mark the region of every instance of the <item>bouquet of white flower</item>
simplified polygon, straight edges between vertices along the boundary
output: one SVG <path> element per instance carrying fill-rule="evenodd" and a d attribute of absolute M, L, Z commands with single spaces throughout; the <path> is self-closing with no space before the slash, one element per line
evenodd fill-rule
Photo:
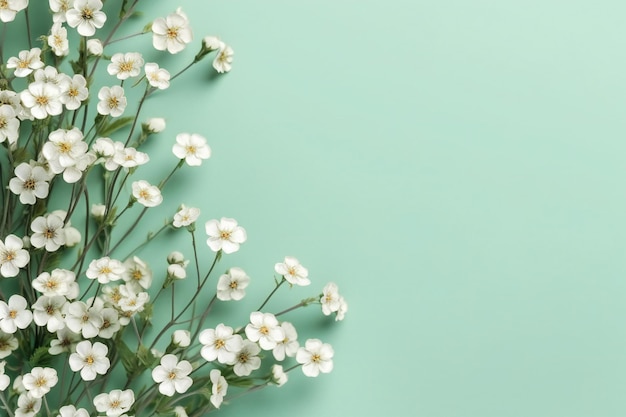
<path fill-rule="evenodd" d="M 292 286 L 309 286 L 308 271 L 291 255 L 275 265 L 275 287 L 249 315 L 249 322 L 205 326 L 215 303 L 242 300 L 251 281 L 245 270 L 234 266 L 215 279 L 214 269 L 223 256 L 238 251 L 247 238 L 246 231 L 231 217 L 205 221 L 206 245 L 197 245 L 196 225 L 201 210 L 181 205 L 158 229 L 137 240 L 137 228 L 147 211 L 163 204 L 162 191 L 172 176 L 189 167 L 201 166 L 212 154 L 202 134 L 181 133 L 171 140 L 173 168 L 156 186 L 141 178 L 151 157 L 140 149 L 149 137 L 165 130 L 165 119 L 153 118 L 139 123 L 143 103 L 205 57 L 213 55 L 213 69 L 219 73 L 230 72 L 234 50 L 214 35 L 199 41 L 198 53 L 174 75 L 154 62 L 144 62 L 145 53 L 131 51 L 107 55 L 110 45 L 137 36 L 151 39 L 146 46 L 166 55 L 179 53 L 194 41 L 188 17 L 180 8 L 167 16 L 154 18 L 133 35 L 115 37 L 120 28 L 140 16 L 136 9 L 139 0 L 108 0 L 105 8 L 101 0 L 52 0 L 46 1 L 0 0 L 0 19 L 4 24 L 0 42 L 0 307 L 0 407 L 8 417 L 46 416 L 50 417 L 125 416 L 201 416 L 220 408 L 223 401 L 272 384 L 280 386 L 286 382 L 288 372 L 299 367 L 309 377 L 332 371 L 333 348 L 316 338 L 300 344 L 295 325 L 282 319 L 287 312 L 312 304 L 320 304 L 322 314 L 342 321 L 348 306 L 333 283 L 289 308 L 272 314 L 263 308 L 285 282 Z M 189 259 L 172 247 L 163 270 L 155 273 L 138 255 L 146 246 L 164 244 L 160 239 L 168 231 L 188 234 L 194 253 Z M 20 52 L 5 59 L 5 40 L 24 39 Z M 51 22 L 37 34 L 29 16 L 51 16 Z M 192 282 L 194 292 L 177 299 L 176 288 Z M 204 252 L 214 258 L 204 266 Z M 26 24 L 11 26 L 19 16 Z"/>

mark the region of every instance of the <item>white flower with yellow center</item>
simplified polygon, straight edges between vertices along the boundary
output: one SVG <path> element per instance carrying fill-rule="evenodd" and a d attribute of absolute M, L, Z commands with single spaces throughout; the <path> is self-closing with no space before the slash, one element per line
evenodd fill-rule
<path fill-rule="evenodd" d="M 16 176 L 9 181 L 9 189 L 15 194 L 19 196 L 21 204 L 34 205 L 37 199 L 43 199 L 47 197 L 49 192 L 48 175 L 47 170 L 31 161 L 31 163 L 21 163 L 16 167 L 14 172 Z"/>
<path fill-rule="evenodd" d="M 10 57 L 7 61 L 7 68 L 13 68 L 15 77 L 25 77 L 32 73 L 35 69 L 42 68 L 44 65 L 40 57 L 41 53 L 41 48 L 33 48 L 29 50 L 23 50 L 19 52 L 17 57 Z"/>
<path fill-rule="evenodd" d="M 61 22 L 55 22 L 52 27 L 50 35 L 47 38 L 47 42 L 53 52 L 57 56 L 64 56 L 68 55 L 69 51 L 69 44 L 67 36 L 67 29 L 63 27 Z"/>
<path fill-rule="evenodd" d="M 214 407 L 219 408 L 223 401 L 224 396 L 227 394 L 228 384 L 225 378 L 221 375 L 221 371 L 217 369 L 213 369 L 210 373 L 210 378 L 212 386 L 211 391 L 210 401 Z"/>
<path fill-rule="evenodd" d="M 233 49 L 229 46 L 225 44 L 224 48 L 220 49 L 212 64 L 214 69 L 219 73 L 229 72 L 232 68 L 233 57 L 234 53 Z"/>
<path fill-rule="evenodd" d="M 48 331 L 53 333 L 64 328 L 65 326 L 65 321 L 63 315 L 64 307 L 68 300 L 63 296 L 40 296 L 32 306 L 34 322 L 39 326 L 46 326 Z"/>
<path fill-rule="evenodd" d="M 69 270 L 56 268 L 50 272 L 43 272 L 34 279 L 31 286 L 37 291 L 46 296 L 64 296 L 69 297 L 75 284 L 75 273 Z"/>
<path fill-rule="evenodd" d="M 243 269 L 237 267 L 233 267 L 228 270 L 226 274 L 221 275 L 218 281 L 217 288 L 217 293 L 216 295 L 219 300 L 226 301 L 233 300 L 237 301 L 242 299 L 245 295 L 245 289 L 248 285 L 250 281 L 250 278 Z"/>
<path fill-rule="evenodd" d="M 146 78 L 149 84 L 153 87 L 163 90 L 168 88 L 170 84 L 170 73 L 166 69 L 160 68 L 158 64 L 154 63 L 147 63 L 144 68 L 145 70 Z"/>
<path fill-rule="evenodd" d="M 13 234 L 7 235 L 4 241 L 0 240 L 0 275 L 4 277 L 14 277 L 18 275 L 19 269 L 26 266 L 30 260 L 29 252 L 23 248 L 23 240 Z"/>
<path fill-rule="evenodd" d="M 176 11 L 165 18 L 158 18 L 154 20 L 151 27 L 153 34 L 153 44 L 154 48 L 161 51 L 166 50 L 170 53 L 175 54 L 183 50 L 187 44 L 193 40 L 193 35 L 186 15 L 180 11 Z"/>
<path fill-rule="evenodd" d="M 284 330 L 280 326 L 278 321 L 274 315 L 270 313 L 252 312 L 250 315 L 250 322 L 245 329 L 245 333 L 248 339 L 254 342 L 258 342 L 262 349 L 267 350 L 273 350 L 280 341 L 284 340 L 285 336 Z"/>
<path fill-rule="evenodd" d="M 24 329 L 28 327 L 32 321 L 33 317 L 32 312 L 28 308 L 28 304 L 25 298 L 18 294 L 14 294 L 9 298 L 8 303 L 0 300 L 0 330 L 6 333 L 12 334 L 16 332 L 18 328 L 20 329 Z"/>
<path fill-rule="evenodd" d="M 142 205 L 146 207 L 153 207 L 157 206 L 162 203 L 163 199 L 160 189 L 156 186 L 151 185 L 147 181 L 143 180 L 139 180 L 132 183 L 132 194 L 135 199 Z"/>
<path fill-rule="evenodd" d="M 33 398 L 41 398 L 46 394 L 57 384 L 58 380 L 57 372 L 54 368 L 42 367 L 36 367 L 31 370 L 31 372 L 24 375 L 22 381 L 24 387 Z"/>
<path fill-rule="evenodd" d="M 333 363 L 332 359 L 334 352 L 330 344 L 323 343 L 318 339 L 309 339 L 306 342 L 304 347 L 300 347 L 296 355 L 296 361 L 303 365 L 302 368 L 304 374 L 309 377 L 317 377 L 321 371 L 321 373 L 328 373 L 332 371 L 333 367 Z"/>
<path fill-rule="evenodd" d="M 49 116 L 55 116 L 61 114 L 63 106 L 60 100 L 61 91 L 56 84 L 40 81 L 36 81 L 28 85 L 28 88 L 20 93 L 20 97 L 23 104 L 31 113 L 34 118 L 39 119 L 44 119 Z"/>
<path fill-rule="evenodd" d="M 73 405 L 68 405 L 61 407 L 59 410 L 59 415 L 56 417 L 89 417 L 89 414 L 87 410 L 83 408 L 75 409 L 77 408 Z"/>
<path fill-rule="evenodd" d="M 189 361 L 184 360 L 178 361 L 178 358 L 172 354 L 166 354 L 161 357 L 160 364 L 152 370 L 152 377 L 155 382 L 159 384 L 158 388 L 160 393 L 167 396 L 172 396 L 176 393 L 185 393 L 191 387 L 193 380 L 188 376 L 193 369 Z"/>
<path fill-rule="evenodd" d="M 237 334 L 233 334 L 234 330 L 230 327 L 220 323 L 213 329 L 206 329 L 201 332 L 199 336 L 199 340 L 202 345 L 201 354 L 204 359 L 210 362 L 216 360 L 220 363 L 225 364 L 234 364 L 236 360 L 236 353 L 241 350 L 243 343 L 243 338 Z"/>
<path fill-rule="evenodd" d="M 69 130 L 61 129 L 51 132 L 48 137 L 49 140 L 45 143 L 42 149 L 42 154 L 47 161 L 51 172 L 55 174 L 63 173 L 64 182 L 73 183 L 77 182 L 81 178 L 83 171 L 95 161 L 95 155 L 88 152 L 88 145 L 83 140 L 83 133 L 75 127 Z"/>
<path fill-rule="evenodd" d="M 107 17 L 105 13 L 101 11 L 103 4 L 101 0 L 74 0 L 73 7 L 68 9 L 66 12 L 66 19 L 69 26 L 73 28 L 77 28 L 78 33 L 82 36 L 88 37 L 95 35 L 96 29 L 100 29 L 106 21 Z"/>
<path fill-rule="evenodd" d="M 93 403 L 99 413 L 106 413 L 107 417 L 117 417 L 130 410 L 130 409 L 135 401 L 134 393 L 131 389 L 123 390 L 116 389 L 106 393 L 99 394 L 93 398 Z"/>
<path fill-rule="evenodd" d="M 297 340 L 298 335 L 296 330 L 294 326 L 289 322 L 284 322 L 280 324 L 284 332 L 284 338 L 278 341 L 272 352 L 275 359 L 282 362 L 285 358 L 285 356 L 290 357 L 295 356 L 299 347 L 299 344 Z"/>
<path fill-rule="evenodd" d="M 11 334 L 0 331 L 0 359 L 6 358 L 6 357 L 10 356 L 12 352 L 18 348 L 19 344 L 18 339 Z"/>
<path fill-rule="evenodd" d="M 67 353 L 72 352 L 75 348 L 76 344 L 83 340 L 81 336 L 73 332 L 66 328 L 62 328 L 56 332 L 56 339 L 53 339 L 50 343 L 50 347 L 47 351 L 52 355 L 56 355 L 67 352 Z"/>
<path fill-rule="evenodd" d="M 0 21 L 5 22 L 10 22 L 14 20 L 18 12 L 28 7 L 28 0 L 2 0 L 0 3 Z"/>
<path fill-rule="evenodd" d="M 58 250 L 61 246 L 65 245 L 64 222 L 60 217 L 54 214 L 49 214 L 45 216 L 40 216 L 34 219 L 30 226 L 33 233 L 30 237 L 31 245 L 36 248 L 45 248 L 46 251 L 51 252 Z"/>
<path fill-rule="evenodd" d="M 176 144 L 174 144 L 172 150 L 175 156 L 180 159 L 184 159 L 187 164 L 191 166 L 200 166 L 203 160 L 207 159 L 211 156 L 211 152 L 210 148 L 207 144 L 206 139 L 200 135 L 196 134 L 181 133 L 176 136 Z"/>
<path fill-rule="evenodd" d="M 233 253 L 239 250 L 241 244 L 247 240 L 247 235 L 245 229 L 237 225 L 237 221 L 231 218 L 226 218 L 222 217 L 219 221 L 214 219 L 209 221 L 205 224 L 205 229 L 208 236 L 207 243 L 210 249 L 216 252 L 220 250 L 227 254 Z"/>
<path fill-rule="evenodd" d="M 20 122 L 18 118 L 16 113 L 15 108 L 10 105 L 6 104 L 2 104 L 0 107 L 0 143 L 4 142 L 5 140 L 9 140 L 9 144 L 15 144 L 19 136 L 19 132 Z"/>
<path fill-rule="evenodd" d="M 148 264 L 137 256 L 134 256 L 124 261 L 125 272 L 122 277 L 124 281 L 138 292 L 151 287 L 153 274 Z"/>
<path fill-rule="evenodd" d="M 248 376 L 255 370 L 260 368 L 261 364 L 261 360 L 258 355 L 262 349 L 257 344 L 249 340 L 244 340 L 242 348 L 236 355 L 236 361 L 233 368 L 234 373 L 238 376 Z"/>
<path fill-rule="evenodd" d="M 283 276 L 290 284 L 294 285 L 305 286 L 310 285 L 310 281 L 308 277 L 308 270 L 302 266 L 296 257 L 286 256 L 283 263 L 275 263 L 275 272 Z"/>
<path fill-rule="evenodd" d="M 127 99 L 124 94 L 124 89 L 118 85 L 110 87 L 102 87 L 98 93 L 98 99 L 100 100 L 97 105 L 97 110 L 100 115 L 109 115 L 112 117 L 119 117 L 124 111 L 127 104 Z"/>
<path fill-rule="evenodd" d="M 100 309 L 95 305 L 90 307 L 85 303 L 81 301 L 76 301 L 69 304 L 67 304 L 64 310 L 66 327 L 77 334 L 81 334 L 83 338 L 88 339 L 97 336 L 103 323 L 103 318 L 100 312 Z"/>
<path fill-rule="evenodd" d="M 135 77 L 139 74 L 144 63 L 142 55 L 136 52 L 129 52 L 127 53 L 116 53 L 111 58 L 111 62 L 107 67 L 107 72 L 111 75 L 115 75 L 118 79 L 123 80 L 127 79 L 130 77 Z"/>
<path fill-rule="evenodd" d="M 33 397 L 30 393 L 24 392 L 19 395 L 17 402 L 18 407 L 15 411 L 15 417 L 34 417 L 38 413 L 41 408 L 42 403 L 42 399 Z"/>
<path fill-rule="evenodd" d="M 49 0 L 49 4 L 50 8 L 53 13 L 53 22 L 66 22 L 66 13 L 70 8 L 72 6 L 73 0 Z"/>
<path fill-rule="evenodd" d="M 185 227 L 189 226 L 195 222 L 198 218 L 200 214 L 200 209 L 192 207 L 187 207 L 182 204 L 180 210 L 174 215 L 173 222 L 173 226 L 176 228 Z"/>
<path fill-rule="evenodd" d="M 69 110 L 75 110 L 79 108 L 84 100 L 85 101 L 88 97 L 88 91 L 86 79 L 81 74 L 77 74 L 70 78 L 69 76 L 60 83 L 61 94 L 60 99 L 61 103 Z"/>
<path fill-rule="evenodd" d="M 112 281 L 116 281 L 122 279 L 126 269 L 121 261 L 107 257 L 103 257 L 91 261 L 86 272 L 86 276 L 91 279 L 97 279 L 100 284 L 106 284 Z"/>
<path fill-rule="evenodd" d="M 107 356 L 108 350 L 107 346 L 99 342 L 92 343 L 88 341 L 82 341 L 76 345 L 76 351 L 69 356 L 69 364 L 72 371 L 76 372 L 80 371 L 81 378 L 85 381 L 91 381 L 95 379 L 97 375 L 105 375 L 110 367 L 110 362 Z"/>

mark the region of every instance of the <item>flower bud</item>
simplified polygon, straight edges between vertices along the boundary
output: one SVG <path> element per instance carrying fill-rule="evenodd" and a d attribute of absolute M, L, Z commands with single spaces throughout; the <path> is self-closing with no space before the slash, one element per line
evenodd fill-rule
<path fill-rule="evenodd" d="M 186 412 L 185 408 L 181 406 L 176 406 L 174 409 L 174 413 L 175 417 L 188 417 L 188 415 Z"/>
<path fill-rule="evenodd" d="M 272 379 L 275 384 L 279 387 L 283 385 L 287 382 L 288 378 L 287 374 L 284 371 L 282 366 L 280 365 L 274 364 L 276 365 L 273 365 L 271 370 L 272 374 Z"/>
<path fill-rule="evenodd" d="M 166 127 L 166 124 L 165 119 L 161 118 L 149 118 L 143 125 L 144 128 L 147 132 L 152 133 L 159 133 L 163 131 Z"/>
<path fill-rule="evenodd" d="M 106 206 L 102 204 L 93 204 L 91 210 L 91 215 L 99 222 L 100 222 L 104 219 L 106 212 Z"/>
<path fill-rule="evenodd" d="M 186 271 L 184 267 L 179 264 L 172 264 L 167 267 L 168 278 L 177 279 L 185 279 L 186 277 Z"/>
<path fill-rule="evenodd" d="M 103 47 L 102 42 L 98 39 L 89 39 L 87 42 L 87 49 L 89 53 L 93 55 L 98 56 L 102 55 L 103 51 Z"/>
<path fill-rule="evenodd" d="M 178 347 L 184 348 L 189 346 L 191 343 L 191 335 L 189 331 L 187 330 L 177 330 L 173 332 L 172 337 L 172 343 Z"/>
<path fill-rule="evenodd" d="M 81 235 L 79 231 L 75 228 L 70 226 L 66 226 L 63 230 L 64 230 L 65 240 L 65 246 L 68 247 L 72 247 L 79 243 L 81 240 Z"/>
<path fill-rule="evenodd" d="M 218 37 L 214 36 L 207 36 L 203 39 L 203 43 L 204 49 L 208 52 L 209 52 L 221 49 L 224 47 L 224 42 L 219 39 Z"/>
<path fill-rule="evenodd" d="M 185 261 L 184 256 L 181 252 L 177 251 L 174 251 L 169 254 L 167 258 L 167 262 L 170 264 L 183 264 Z"/>

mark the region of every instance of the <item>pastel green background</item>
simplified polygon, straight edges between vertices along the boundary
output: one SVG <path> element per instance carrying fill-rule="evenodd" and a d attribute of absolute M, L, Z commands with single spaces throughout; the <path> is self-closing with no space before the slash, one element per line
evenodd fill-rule
<path fill-rule="evenodd" d="M 179 5 L 189 14 L 197 40 L 208 34 L 218 35 L 236 50 L 232 73 L 212 78 L 209 60 L 193 68 L 178 84 L 147 105 L 144 116 L 165 116 L 169 128 L 155 140 L 165 142 L 161 151 L 153 144 L 151 157 L 168 161 L 173 136 L 182 130 L 203 133 L 214 152 L 199 176 L 191 172 L 166 194 L 172 200 L 203 207 L 203 218 L 235 217 L 246 229 L 250 239 L 237 254 L 224 259 L 220 267 L 242 266 L 253 278 L 249 304 L 257 304 L 270 289 L 274 263 L 293 254 L 310 270 L 311 289 L 291 289 L 294 300 L 319 291 L 328 280 L 336 281 L 351 306 L 345 321 L 336 325 L 307 310 L 315 320 L 301 330 L 304 338 L 318 335 L 335 346 L 335 371 L 312 381 L 295 372 L 286 386 L 264 390 L 221 409 L 221 416 L 259 415 L 313 417 L 367 416 L 472 417 L 606 417 L 626 415 L 626 268 L 624 262 L 626 218 L 626 100 L 625 5 L 624 1 L 537 0 L 387 0 L 215 1 L 180 0 L 145 6 L 147 16 L 166 15 Z M 164 65 L 172 69 L 183 63 L 175 58 Z"/>

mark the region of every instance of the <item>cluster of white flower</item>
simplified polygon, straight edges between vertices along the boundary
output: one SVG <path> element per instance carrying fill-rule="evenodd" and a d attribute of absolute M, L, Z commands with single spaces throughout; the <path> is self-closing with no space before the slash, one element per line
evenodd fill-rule
<path fill-rule="evenodd" d="M 267 312 L 265 306 L 281 285 L 310 286 L 309 271 L 292 255 L 274 265 L 275 287 L 243 325 L 232 327 L 223 323 L 208 328 L 204 324 L 215 302 L 242 301 L 252 280 L 241 267 L 231 266 L 212 284 L 207 284 L 216 264 L 226 255 L 237 252 L 247 240 L 247 232 L 235 219 L 224 217 L 204 221 L 206 247 L 196 245 L 196 224 L 201 218 L 201 209 L 180 204 L 165 225 L 130 250 L 126 248 L 146 210 L 168 203 L 162 192 L 170 177 L 184 167 L 198 167 L 211 157 L 211 148 L 202 134 L 181 132 L 171 139 L 172 171 L 155 185 L 137 176 L 151 160 L 141 147 L 150 136 L 166 130 L 165 119 L 156 117 L 137 124 L 144 99 L 167 88 L 181 74 L 213 52 L 213 68 L 220 74 L 232 70 L 233 49 L 216 36 L 206 36 L 189 64 L 174 73 L 155 62 L 146 62 L 141 51 L 112 52 L 117 29 L 135 14 L 138 0 L 109 1 L 105 10 L 102 0 L 51 0 L 37 3 L 26 0 L 0 0 L 0 22 L 13 22 L 19 13 L 50 14 L 53 20 L 46 33 L 28 39 L 28 47 L 8 58 L 0 70 L 0 281 L 0 399 L 0 409 L 11 417 L 35 417 L 43 408 L 48 416 L 63 417 L 158 415 L 199 416 L 222 405 L 230 387 L 284 385 L 289 371 L 299 368 L 310 378 L 333 369 L 333 348 L 314 337 L 300 344 L 295 324 L 281 319 L 288 312 L 312 304 L 320 305 L 322 314 L 342 321 L 348 308 L 335 283 L 330 283 L 319 293 L 277 313 Z M 153 49 L 177 55 L 193 43 L 190 19 L 180 8 L 165 17 L 158 17 L 133 36 L 151 35 Z M 188 232 L 194 248 L 191 258 L 174 249 L 167 258 L 167 267 L 153 268 L 136 253 L 166 230 Z M 189 276 L 194 276 L 196 292 L 177 299 L 175 292 Z M 105 35 L 108 7 L 119 9 L 118 23 Z M 130 88 L 143 88 L 143 95 L 131 113 Z M 202 249 L 215 257 L 210 267 L 204 266 Z M 169 322 L 155 327 L 152 320 L 169 316 Z M 162 352 L 158 349 L 168 335 L 171 341 Z M 106 65 L 106 72 L 96 72 L 98 64 Z M 103 74 L 105 79 L 96 81 L 94 74 Z M 206 292 L 214 294 L 207 303 Z M 163 302 L 166 293 L 172 301 Z M 136 392 L 147 381 L 148 387 Z"/>

